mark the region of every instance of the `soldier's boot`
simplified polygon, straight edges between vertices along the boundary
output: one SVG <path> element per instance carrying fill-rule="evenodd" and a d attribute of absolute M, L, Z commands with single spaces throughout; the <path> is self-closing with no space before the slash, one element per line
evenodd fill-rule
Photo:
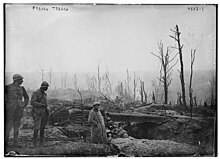
<path fill-rule="evenodd" d="M 37 147 L 37 140 L 38 134 L 38 130 L 34 130 L 33 139 L 33 146 L 36 147 Z"/>
<path fill-rule="evenodd" d="M 44 146 L 44 129 L 43 129 L 41 130 L 40 131 L 40 146 Z"/>

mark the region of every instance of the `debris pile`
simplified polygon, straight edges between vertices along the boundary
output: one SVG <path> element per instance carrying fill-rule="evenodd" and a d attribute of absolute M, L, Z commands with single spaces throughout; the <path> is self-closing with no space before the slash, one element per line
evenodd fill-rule
<path fill-rule="evenodd" d="M 69 112 L 67 108 L 66 107 L 62 107 L 61 105 L 61 107 L 56 110 L 55 110 L 51 113 L 50 114 L 48 119 L 48 123 L 51 125 L 55 125 L 57 126 L 62 125 L 66 124 L 64 123 L 69 121 Z"/>
<path fill-rule="evenodd" d="M 84 106 L 83 104 L 75 102 L 68 101 L 54 100 L 53 101 L 52 99 L 48 101 L 48 104 L 51 109 L 50 116 L 49 114 L 48 122 L 50 125 L 59 126 L 63 125 L 64 126 L 70 124 L 80 124 L 84 125 L 84 123 L 86 123 L 88 116 L 88 112 L 91 108 L 91 106 Z"/>
<path fill-rule="evenodd" d="M 121 151 L 121 153 L 123 153 L 127 156 L 144 157 L 148 156 L 148 157 L 152 156 L 156 157 L 157 156 L 180 156 L 192 156 L 195 154 L 199 153 L 199 150 L 197 146 L 193 146 L 186 144 L 179 143 L 167 140 L 153 140 L 141 139 L 137 139 L 130 137 L 128 138 L 120 138 L 114 139 L 113 138 L 112 143 L 118 146 Z"/>

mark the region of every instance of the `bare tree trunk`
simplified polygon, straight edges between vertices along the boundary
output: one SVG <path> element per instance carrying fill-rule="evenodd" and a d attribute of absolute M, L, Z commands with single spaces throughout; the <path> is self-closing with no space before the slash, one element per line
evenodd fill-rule
<path fill-rule="evenodd" d="M 107 92 L 110 93 L 111 95 L 112 91 L 112 87 L 111 83 L 109 79 L 109 73 L 107 71 L 106 75 L 106 79 L 107 83 L 106 81 L 107 88 Z M 108 92 L 108 91 L 109 91 L 110 92 Z"/>
<path fill-rule="evenodd" d="M 52 80 L 51 82 L 52 78 L 52 72 L 50 68 L 49 79 L 50 86 L 52 89 Z"/>
<path fill-rule="evenodd" d="M 194 100 L 195 105 L 196 107 L 196 111 L 198 109 L 197 100 L 195 95 Z"/>
<path fill-rule="evenodd" d="M 141 103 L 143 103 L 144 93 L 144 87 L 143 89 L 144 85 L 144 82 L 140 80 L 140 91 L 141 99 Z"/>
<path fill-rule="evenodd" d="M 97 91 L 97 81 L 95 77 L 95 74 L 92 79 L 92 83 L 93 87 L 92 86 L 93 90 L 92 88 L 93 91 Z"/>
<path fill-rule="evenodd" d="M 61 85 L 61 89 L 63 89 L 63 78 L 62 76 Z"/>
<path fill-rule="evenodd" d="M 78 87 L 77 89 L 76 89 L 80 96 L 80 100 L 82 104 L 82 95 Z"/>
<path fill-rule="evenodd" d="M 179 53 L 181 68 L 181 75 L 180 73 L 181 79 L 182 93 L 183 104 L 186 110 L 186 104 L 185 93 L 185 89 L 184 74 L 183 60 L 182 55 L 182 49 L 183 45 L 180 44 L 180 34 L 177 24 L 176 27 L 177 35 L 178 43 Z"/>
<path fill-rule="evenodd" d="M 144 81 L 142 81 L 142 85 L 143 89 L 142 87 L 143 91 L 144 99 L 146 100 L 144 100 L 146 104 L 147 102 L 147 97 L 148 99 L 147 94 L 147 92 L 145 90 Z"/>
<path fill-rule="evenodd" d="M 148 96 L 146 91 L 144 89 L 144 93 L 145 97 L 144 95 L 145 99 L 145 103 L 148 103 Z"/>
<path fill-rule="evenodd" d="M 65 73 L 64 84 L 64 88 L 66 88 L 66 85 L 67 73 Z"/>
<path fill-rule="evenodd" d="M 140 91 L 141 99 L 141 103 L 143 103 L 143 93 L 142 86 Z"/>
<path fill-rule="evenodd" d="M 124 93 L 123 90 L 123 83 L 121 81 L 120 88 L 120 96 L 122 97 Z"/>
<path fill-rule="evenodd" d="M 182 100 L 181 93 L 179 92 L 177 92 L 177 105 L 182 106 Z"/>
<path fill-rule="evenodd" d="M 180 35 L 181 33 L 179 31 L 178 25 L 176 25 L 175 30 L 176 31 L 172 30 L 170 30 L 174 32 L 175 36 L 176 37 L 172 36 L 169 36 L 174 39 L 176 40 L 174 41 L 177 41 L 178 46 L 178 50 L 180 62 L 181 68 L 180 75 L 180 79 L 181 83 L 182 93 L 183 105 L 185 108 L 186 111 L 186 104 L 185 93 L 185 89 L 184 74 L 184 69 L 183 62 L 182 51 L 183 45 L 181 45 L 180 39 Z"/>
<path fill-rule="evenodd" d="M 56 84 L 56 80 L 55 78 L 53 82 L 55 84 L 53 84 L 55 91 L 57 88 Z"/>
<path fill-rule="evenodd" d="M 164 88 L 165 100 L 164 104 L 167 104 L 168 102 L 168 91 L 167 80 L 167 76 L 166 78 L 167 75 L 166 68 L 164 68 Z"/>
<path fill-rule="evenodd" d="M 195 50 L 191 50 L 191 69 L 190 80 L 189 91 L 190 105 L 191 117 L 192 119 L 192 113 L 193 105 L 193 101 L 192 92 L 193 94 L 192 86 L 192 82 L 193 70 L 193 66 L 195 58 L 195 54 L 196 50 L 194 49 Z"/>
<path fill-rule="evenodd" d="M 133 98 L 134 96 L 134 100 L 135 102 L 136 94 L 136 89 L 137 85 L 135 73 L 134 74 L 134 88 L 133 92 L 134 90 L 133 95 L 134 95 Z"/>
<path fill-rule="evenodd" d="M 158 81 L 154 80 L 152 82 L 153 91 L 152 94 L 152 103 L 156 103 L 156 102 L 158 98 L 158 91 L 159 87 L 158 89 L 159 85 L 158 87 L 156 83 Z"/>
<path fill-rule="evenodd" d="M 164 88 L 164 103 L 167 104 L 168 104 L 168 88 L 171 83 L 172 79 L 171 77 L 173 73 L 172 70 L 172 68 L 176 65 L 178 61 L 177 61 L 171 66 L 169 66 L 172 61 L 174 60 L 177 55 L 177 54 L 170 58 L 172 52 L 168 46 L 165 55 L 164 53 L 163 44 L 161 41 L 159 44 L 158 42 L 159 53 L 157 54 L 151 53 L 155 56 L 160 60 L 161 64 L 160 74 L 160 78 L 157 79 L 162 83 L 162 84 Z"/>
<path fill-rule="evenodd" d="M 152 98 L 152 103 L 156 103 L 155 98 L 154 92 L 153 91 Z"/>
<path fill-rule="evenodd" d="M 77 78 L 76 72 L 73 76 L 73 80 L 75 89 L 79 88 L 78 87 Z"/>
<path fill-rule="evenodd" d="M 126 81 L 127 85 L 127 90 L 128 94 L 130 94 L 130 82 L 131 76 L 130 78 L 128 69 L 126 70 L 127 76 L 127 83 Z M 129 96 L 130 96 L 131 95 L 129 95 Z"/>
<path fill-rule="evenodd" d="M 124 95 L 127 96 L 128 94 L 127 89 L 127 85 L 126 87 L 127 83 L 126 85 L 126 80 L 124 80 Z"/>
<path fill-rule="evenodd" d="M 101 89 L 101 85 L 100 72 L 100 68 L 98 64 L 98 78 L 97 76 L 98 80 L 98 90 L 100 93 Z"/>
<path fill-rule="evenodd" d="M 42 69 L 42 83 L 44 80 L 44 69 Z"/>

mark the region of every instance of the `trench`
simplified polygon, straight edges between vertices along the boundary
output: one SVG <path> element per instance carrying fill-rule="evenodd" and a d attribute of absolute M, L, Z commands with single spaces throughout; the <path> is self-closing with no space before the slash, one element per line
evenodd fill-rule
<path fill-rule="evenodd" d="M 189 118 L 173 118 L 164 116 L 144 115 L 125 114 L 113 113 L 106 113 L 107 117 L 108 115 L 112 121 L 116 123 L 120 123 L 127 132 L 129 136 L 133 137 L 137 139 L 160 140 L 168 140 L 173 141 L 179 143 L 185 143 L 191 145 L 198 146 L 198 142 L 202 148 L 206 150 L 207 154 L 213 154 L 214 148 L 215 147 L 214 143 L 214 139 L 213 120 L 209 122 L 202 122 L 199 120 L 189 120 Z M 83 120 L 86 125 L 82 125 L 79 129 L 74 125 L 72 125 L 72 128 L 67 128 L 67 131 L 64 126 L 63 130 L 66 130 L 68 135 L 73 127 L 74 131 L 78 130 L 81 132 L 83 130 L 80 128 L 89 128 L 85 130 L 86 134 L 86 141 L 90 139 L 90 126 L 85 123 L 88 118 L 88 110 L 82 110 L 84 111 L 74 109 L 69 117 L 66 115 L 57 115 L 51 116 L 51 123 L 59 123 L 61 122 L 56 120 L 58 120 L 58 116 L 62 116 L 66 118 L 75 123 L 76 125 L 79 120 L 79 125 Z M 69 114 L 68 112 L 65 108 L 65 113 Z M 68 124 L 72 124 L 71 122 Z"/>
<path fill-rule="evenodd" d="M 127 125 L 123 127 L 128 133 L 128 135 L 133 137 L 137 139 L 159 140 L 168 140 L 180 143 L 183 143 L 195 146 L 199 146 L 203 151 L 204 154 L 212 154 L 216 151 L 215 148 L 215 138 L 214 131 L 212 125 L 214 123 L 201 123 L 197 125 L 195 123 L 185 122 L 181 122 L 174 120 L 170 120 L 170 121 L 160 124 L 151 122 L 133 123 L 127 124 Z"/>
<path fill-rule="evenodd" d="M 137 139 L 147 139 L 151 140 L 156 139 L 166 139 L 166 135 L 165 135 L 166 133 L 159 130 L 158 127 L 160 127 L 156 124 L 148 122 L 143 122 L 145 123 L 133 123 L 129 125 L 124 127 L 124 128 L 128 133 L 128 135 L 133 137 Z"/>

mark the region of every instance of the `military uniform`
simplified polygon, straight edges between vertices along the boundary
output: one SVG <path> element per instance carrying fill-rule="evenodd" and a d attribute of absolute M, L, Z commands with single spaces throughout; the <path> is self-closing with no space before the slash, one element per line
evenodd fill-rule
<path fill-rule="evenodd" d="M 34 92 L 33 92 L 31 100 L 31 105 L 33 106 L 32 113 L 33 118 L 34 122 L 34 129 L 36 130 L 40 130 L 41 127 L 45 127 L 47 121 L 48 113 L 46 105 L 47 107 L 47 94 L 44 92 L 40 92 L 42 91 L 38 90 Z"/>
<path fill-rule="evenodd" d="M 88 122 L 92 124 L 91 131 L 91 142 L 94 143 L 107 143 L 107 138 L 105 126 L 104 120 L 102 115 L 100 111 L 95 111 L 94 108 L 90 111 L 90 114 L 89 112 Z M 100 104 L 96 102 L 94 105 L 94 106 L 98 104 L 99 106 Z"/>
<path fill-rule="evenodd" d="M 10 133 L 12 126 L 14 129 L 14 144 L 18 143 L 17 142 L 18 137 L 18 133 L 22 116 L 23 116 L 23 111 L 25 107 L 26 107 L 28 103 L 29 97 L 24 87 L 17 85 L 14 83 L 5 86 L 5 94 L 6 108 L 5 106 L 6 114 L 6 133 L 5 138 L 6 144 L 7 144 Z M 23 100 L 24 97 L 24 102 Z"/>
<path fill-rule="evenodd" d="M 40 144 L 43 144 L 44 140 L 44 130 L 47 123 L 47 119 L 49 114 L 47 108 L 47 95 L 44 91 L 40 91 L 42 90 L 40 89 L 34 92 L 33 93 L 31 99 L 31 104 L 33 107 L 32 111 L 32 115 L 34 122 L 34 146 L 36 146 L 37 139 L 38 133 L 39 129 L 40 131 Z"/>

